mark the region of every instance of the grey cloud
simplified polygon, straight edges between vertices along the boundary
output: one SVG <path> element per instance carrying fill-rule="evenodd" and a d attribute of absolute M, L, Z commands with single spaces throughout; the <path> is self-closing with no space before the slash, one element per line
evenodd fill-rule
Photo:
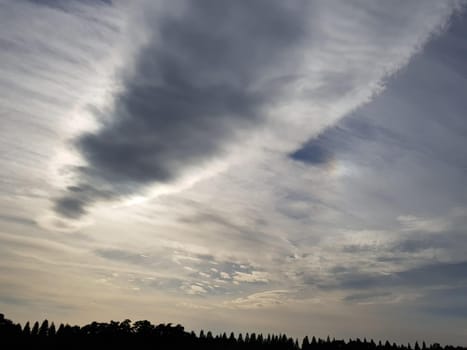
<path fill-rule="evenodd" d="M 178 221 L 198 227 L 219 227 L 223 234 L 223 245 L 231 245 L 234 250 L 240 249 L 244 251 L 247 249 L 257 250 L 260 246 L 265 252 L 270 249 L 287 250 L 283 245 L 284 241 L 267 233 L 265 229 L 265 223 L 260 220 L 255 219 L 250 222 L 239 222 L 234 217 L 230 217 L 224 213 L 209 209 L 199 205 L 192 213 L 180 215 Z"/>
<path fill-rule="evenodd" d="M 54 208 L 56 212 L 65 217 L 76 219 L 87 213 L 86 207 L 90 205 L 98 199 L 112 199 L 115 195 L 111 190 L 101 190 L 87 184 L 81 184 L 79 185 L 71 186 L 67 187 L 68 195 L 55 199 Z"/>
<path fill-rule="evenodd" d="M 13 215 L 4 215 L 0 214 L 0 221 L 10 222 L 13 223 L 25 225 L 33 226 L 37 225 L 35 221 L 21 216 Z"/>
<path fill-rule="evenodd" d="M 388 297 L 393 297 L 393 294 L 389 292 L 366 292 L 364 293 L 359 293 L 347 295 L 344 299 L 345 301 L 352 302 L 371 302 L 376 300 L 377 301 L 383 299 L 390 298 Z"/>
<path fill-rule="evenodd" d="M 0 295 L 0 305 L 7 306 L 13 306 L 16 308 L 33 308 L 37 306 L 37 305 L 41 305 L 44 309 L 49 310 L 55 310 L 69 312 L 76 312 L 78 308 L 68 303 L 62 303 L 58 304 L 56 300 L 52 300 L 48 298 L 43 298 L 23 296 L 16 296 Z"/>
<path fill-rule="evenodd" d="M 33 302 L 30 299 L 6 295 L 0 295 L 0 304 L 15 305 L 21 306 L 24 305 L 29 305 Z"/>
<path fill-rule="evenodd" d="M 54 208 L 56 212 L 66 217 L 73 218 L 78 218 L 88 212 L 84 209 L 85 201 L 79 198 L 67 197 L 63 197 L 58 199 L 57 199 L 55 203 Z"/>
<path fill-rule="evenodd" d="M 420 308 L 421 311 L 443 317 L 444 316 L 459 318 L 463 319 L 467 319 L 467 305 L 445 305 L 441 306 L 437 305 L 427 305 Z"/>
<path fill-rule="evenodd" d="M 428 218 L 444 216 L 450 208 L 465 206 L 467 195 L 466 177 L 467 161 L 466 145 L 467 125 L 465 115 L 467 100 L 461 96 L 467 87 L 467 70 L 465 64 L 467 53 L 462 43 L 467 27 L 465 10 L 460 16 L 454 16 L 446 32 L 430 41 L 424 49 L 423 54 L 414 56 L 407 67 L 387 81 L 384 92 L 369 103 L 350 113 L 337 124 L 289 155 L 293 159 L 317 166 L 328 162 L 321 154 L 329 154 L 337 168 L 341 165 L 343 169 L 349 171 L 338 178 L 340 192 L 337 200 L 329 199 L 329 204 L 345 210 L 351 209 L 352 215 L 342 220 L 347 225 L 352 222 L 381 227 L 392 225 L 393 218 L 408 213 Z M 422 242 L 407 243 L 398 247 L 400 251 L 421 250 Z"/>
<path fill-rule="evenodd" d="M 422 250 L 432 248 L 435 246 L 434 243 L 426 240 L 422 240 L 408 239 L 410 240 L 405 240 L 398 243 L 397 243 L 393 249 L 397 251 L 403 252 L 412 253 Z"/>
<path fill-rule="evenodd" d="M 326 130 L 316 138 L 310 140 L 293 152 L 289 154 L 289 158 L 311 165 L 322 165 L 328 163 L 337 155 L 341 157 L 353 156 L 352 152 L 356 152 L 355 146 L 361 143 L 385 142 L 392 145 L 396 144 L 400 147 L 407 145 L 407 141 L 396 132 L 387 127 L 377 125 L 365 115 L 365 107 L 362 108 L 348 116 L 335 126 Z"/>
<path fill-rule="evenodd" d="M 117 261 L 134 264 L 136 265 L 149 266 L 154 264 L 154 259 L 144 254 L 125 250 L 117 249 L 97 249 L 95 252 L 97 255 L 107 259 Z M 162 261 L 158 261 L 159 265 Z"/>
<path fill-rule="evenodd" d="M 417 307 L 420 311 L 442 317 L 467 318 L 467 304 L 465 296 L 467 292 L 467 287 L 466 285 L 458 287 L 451 287 L 436 289 L 431 291 L 421 299 Z"/>
<path fill-rule="evenodd" d="M 291 158 L 295 160 L 301 161 L 305 163 L 315 164 L 318 165 L 327 163 L 331 158 L 330 152 L 319 144 L 319 138 L 311 141 L 301 148 L 290 155 Z"/>
<path fill-rule="evenodd" d="M 78 3 L 97 5 L 112 5 L 112 0 L 26 0 L 29 2 L 35 4 L 39 6 L 45 6 L 57 9 L 66 11 L 70 6 L 75 4 Z"/>
<path fill-rule="evenodd" d="M 467 262 L 458 262 L 460 263 L 438 264 L 430 265 L 398 273 L 399 278 L 406 283 L 418 286 L 443 285 L 444 284 L 453 285 L 467 281 Z"/>
<path fill-rule="evenodd" d="M 438 234 L 433 234 L 429 235 L 425 232 L 419 233 L 412 233 L 409 238 L 400 240 L 392 246 L 387 248 L 392 252 L 412 253 L 429 249 L 445 249 L 454 252 L 456 248 L 460 246 L 463 247 L 467 245 L 467 238 L 462 230 L 465 224 L 464 220 L 457 223 L 459 230 L 448 230 Z"/>
<path fill-rule="evenodd" d="M 391 274 L 385 274 L 371 275 L 358 272 L 353 272 L 345 273 L 340 276 L 337 276 L 338 280 L 334 286 L 329 285 L 326 287 L 348 289 L 386 288 L 401 287 L 413 288 L 436 287 L 447 285 L 453 285 L 467 283 L 467 261 L 456 263 L 440 263 L 428 265 L 395 273 Z"/>
<path fill-rule="evenodd" d="M 291 62 L 293 58 L 292 52 L 304 36 L 304 2 L 296 1 L 292 7 L 279 1 L 257 1 L 237 2 L 204 1 L 200 4 L 187 3 L 182 16 L 162 16 L 154 21 L 152 30 L 157 33 L 148 45 L 141 50 L 133 68 L 123 79 L 123 91 L 116 96 L 113 107 L 104 113 L 111 115 L 97 132 L 84 134 L 74 142 L 89 166 L 75 169 L 82 181 L 95 187 L 107 186 L 116 196 L 135 192 L 154 182 L 165 183 L 176 179 L 191 167 L 206 164 L 212 157 L 222 154 L 224 146 L 261 121 L 261 108 L 276 97 L 280 85 L 261 82 L 271 72 L 280 79 L 278 65 Z M 72 217 L 84 214 L 87 204 L 103 198 L 81 197 L 76 198 L 76 194 L 69 191 L 55 203 L 57 212 Z"/>

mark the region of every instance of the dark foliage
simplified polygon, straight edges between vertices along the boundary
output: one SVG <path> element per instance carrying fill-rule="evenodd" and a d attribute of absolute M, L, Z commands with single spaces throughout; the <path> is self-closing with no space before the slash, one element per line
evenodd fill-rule
<path fill-rule="evenodd" d="M 391 344 L 387 341 L 384 343 L 357 339 L 348 341 L 329 339 L 304 338 L 300 346 L 298 340 L 290 338 L 283 334 L 265 336 L 253 333 L 235 336 L 235 333 L 214 335 L 210 332 L 201 331 L 198 337 L 194 332 L 186 332 L 181 325 L 164 324 L 154 325 L 147 321 L 137 321 L 133 323 L 127 319 L 121 322 L 113 321 L 106 323 L 93 322 L 82 327 L 60 324 L 57 330 L 53 322 L 49 325 L 48 319 L 41 323 L 35 322 L 32 331 L 28 321 L 23 328 L 0 314 L 0 348 L 5 349 L 125 349 L 235 349 L 302 350 L 413 350 L 466 350 L 467 348 L 448 346 L 442 346 L 436 343 L 428 346 L 426 344 L 402 345 Z"/>

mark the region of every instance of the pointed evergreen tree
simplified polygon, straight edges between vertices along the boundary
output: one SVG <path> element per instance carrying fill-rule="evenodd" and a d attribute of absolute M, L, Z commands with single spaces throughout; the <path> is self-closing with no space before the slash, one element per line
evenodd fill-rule
<path fill-rule="evenodd" d="M 256 342 L 256 335 L 255 333 L 251 333 L 249 342 L 252 344 L 255 344 Z"/>
<path fill-rule="evenodd" d="M 306 350 L 309 349 L 310 344 L 308 336 L 305 336 L 302 341 L 302 350 Z"/>
<path fill-rule="evenodd" d="M 317 341 L 314 335 L 312 338 L 311 345 L 315 348 L 317 344 Z"/>
<path fill-rule="evenodd" d="M 54 337 L 56 334 L 56 329 L 54 323 L 52 322 L 49 329 L 48 334 L 50 337 Z"/>
<path fill-rule="evenodd" d="M 31 335 L 33 336 L 37 336 L 39 333 L 39 325 L 38 321 L 36 321 L 33 326 L 32 330 L 31 331 Z"/>
<path fill-rule="evenodd" d="M 234 332 L 232 332 L 230 333 L 229 342 L 231 344 L 235 344 L 237 341 L 235 337 Z"/>
<path fill-rule="evenodd" d="M 236 341 L 240 344 L 243 344 L 244 343 L 242 333 L 239 333 L 238 340 Z"/>
<path fill-rule="evenodd" d="M 31 335 L 31 332 L 30 325 L 29 321 L 27 321 L 23 329 L 23 335 L 27 337 Z"/>
<path fill-rule="evenodd" d="M 65 326 L 63 325 L 65 324 L 61 323 L 58 328 L 57 333 L 57 335 L 62 335 L 64 331 Z"/>
<path fill-rule="evenodd" d="M 48 321 L 46 318 L 42 323 L 39 329 L 39 333 L 38 334 L 43 337 L 48 335 L 48 330 L 49 326 Z"/>

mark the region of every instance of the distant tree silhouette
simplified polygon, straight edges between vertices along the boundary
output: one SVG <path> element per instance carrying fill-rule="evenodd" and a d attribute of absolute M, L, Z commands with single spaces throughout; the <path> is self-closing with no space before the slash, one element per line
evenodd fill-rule
<path fill-rule="evenodd" d="M 305 350 L 311 349 L 310 348 L 310 344 L 308 336 L 305 336 L 303 339 L 302 343 L 302 347 L 301 348 Z"/>
<path fill-rule="evenodd" d="M 49 328 L 48 333 L 49 336 L 54 337 L 56 334 L 56 329 L 54 323 L 52 322 Z"/>
<path fill-rule="evenodd" d="M 30 336 L 31 334 L 30 324 L 29 321 L 27 321 L 23 329 L 23 335 L 26 336 Z"/>
<path fill-rule="evenodd" d="M 39 323 L 40 322 L 36 321 L 33 326 L 32 331 L 31 329 L 31 334 L 32 336 L 36 336 L 39 335 Z"/>
<path fill-rule="evenodd" d="M 253 332 L 243 335 L 239 333 L 237 338 L 233 332 L 227 338 L 227 333 L 218 334 L 214 336 L 211 331 L 200 330 L 199 337 L 192 331 L 188 334 L 181 325 L 164 324 L 154 325 L 147 321 L 137 321 L 133 323 L 128 319 L 121 322 L 113 320 L 107 323 L 93 322 L 82 327 L 60 324 L 57 330 L 53 322 L 49 324 L 48 320 L 44 320 L 39 327 L 39 322 L 35 322 L 31 331 L 29 321 L 22 327 L 5 318 L 3 314 L 0 314 L 0 340 L 5 344 L 15 344 L 10 348 L 35 348 L 51 350 L 56 349 L 78 350 L 95 348 L 100 349 L 185 349 L 194 350 L 198 349 L 209 350 L 225 349 L 230 350 L 300 350 L 411 350 L 411 344 L 397 346 L 394 342 L 392 346 L 387 340 L 383 345 L 380 340 L 377 345 L 373 339 L 350 339 L 346 342 L 327 336 L 325 340 L 313 336 L 311 342 L 306 335 L 299 346 L 299 339 L 294 339 L 284 334 L 268 334 L 266 338 Z M 423 342 L 421 348 L 417 341 L 412 349 L 416 350 L 467 350 L 467 348 L 448 346 L 442 347 L 438 342 L 428 346 Z"/>
<path fill-rule="evenodd" d="M 44 337 L 48 335 L 48 331 L 49 327 L 48 321 L 47 319 L 43 321 L 39 329 L 38 334 L 39 336 Z"/>

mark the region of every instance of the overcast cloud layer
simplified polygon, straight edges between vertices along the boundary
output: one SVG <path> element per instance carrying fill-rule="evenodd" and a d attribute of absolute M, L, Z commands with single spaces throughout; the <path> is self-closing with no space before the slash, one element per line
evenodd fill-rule
<path fill-rule="evenodd" d="M 466 344 L 467 239 L 466 138 L 465 102 L 467 59 L 464 42 L 467 26 L 462 1 L 415 1 L 391 2 L 357 1 L 250 1 L 246 2 L 192 1 L 52 1 L 0 1 L 0 121 L 0 309 L 17 321 L 45 318 L 69 322 L 130 318 L 179 323 L 194 329 L 282 332 L 297 336 L 371 337 L 396 341 L 422 340 Z"/>

